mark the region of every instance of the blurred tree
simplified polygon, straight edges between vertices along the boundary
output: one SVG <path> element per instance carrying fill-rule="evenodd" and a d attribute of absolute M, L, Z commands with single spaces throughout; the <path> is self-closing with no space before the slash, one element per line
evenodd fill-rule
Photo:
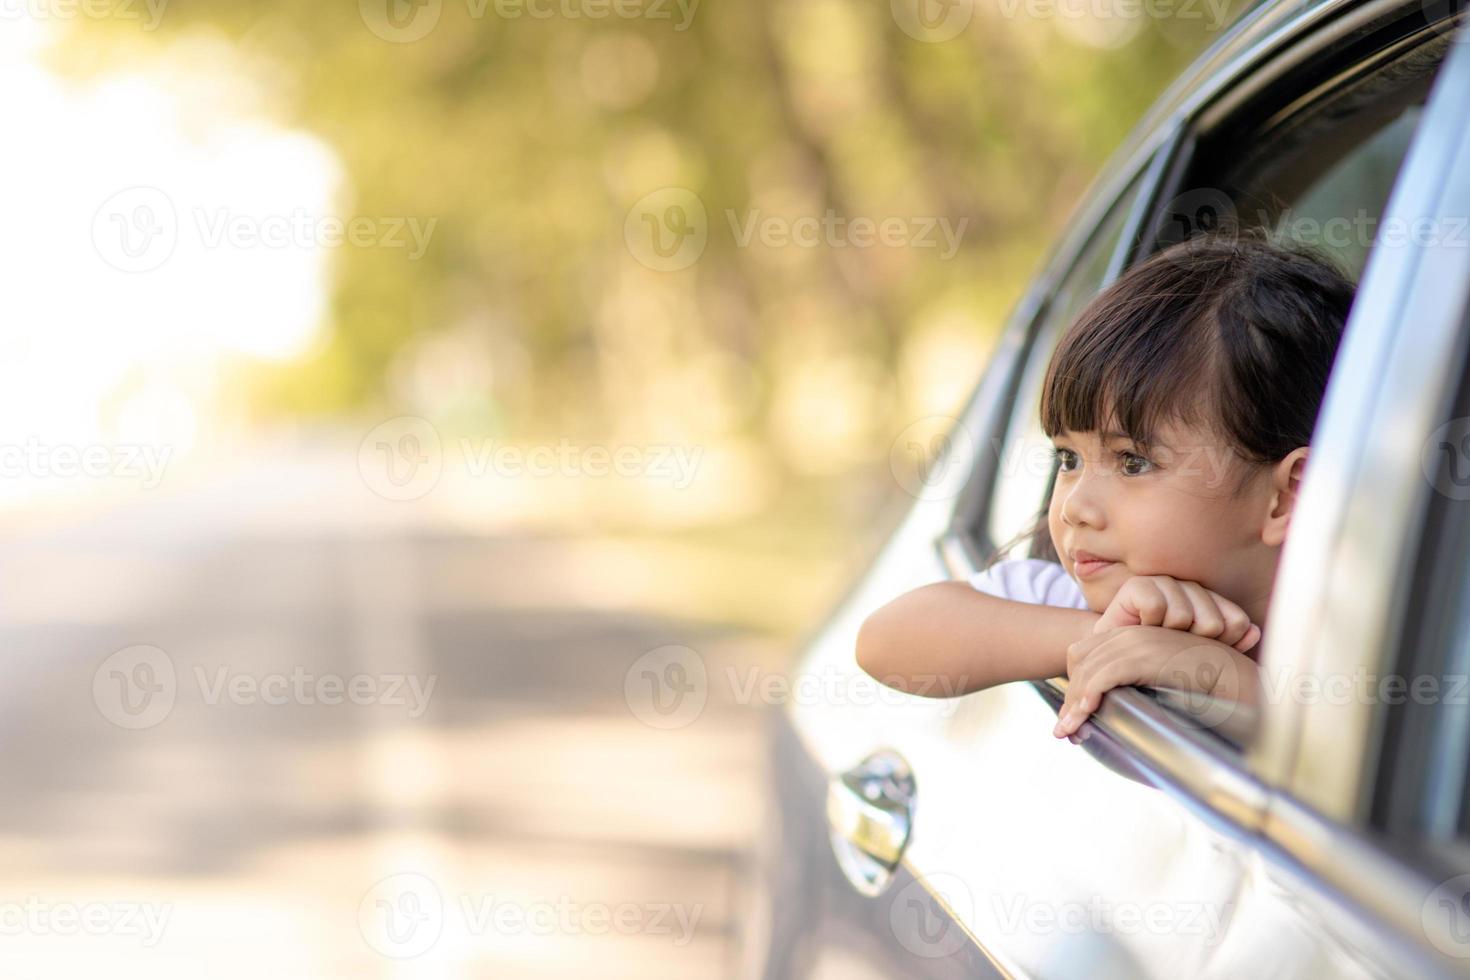
<path fill-rule="evenodd" d="M 218 32 L 269 68 L 282 120 L 317 132 L 339 151 L 351 189 L 343 214 L 438 219 L 429 249 L 415 261 L 398 249 L 341 249 L 326 342 L 305 359 L 264 372 L 261 403 L 287 413 L 331 413 L 386 405 L 456 416 L 484 430 L 650 441 L 683 439 L 750 449 L 789 474 L 832 477 L 883 458 L 894 435 L 916 416 L 953 411 L 979 368 L 1002 317 L 1102 162 L 1162 86 L 1221 28 L 1205 19 L 1129 18 L 1106 2 L 1015 0 L 952 8 L 971 16 L 957 36 L 942 40 L 895 4 L 838 0 L 760 0 L 698 4 L 688 0 L 392 0 L 307 4 L 281 0 L 173 0 L 144 46 L 203 31 Z M 708 245 L 687 268 L 650 268 L 627 218 L 641 199 L 664 188 L 687 188 L 703 210 Z M 898 244 L 863 245 L 856 221 L 896 221 Z M 122 29 L 78 40 L 86 63 Z M 818 245 L 781 244 L 782 237 L 816 226 Z"/>

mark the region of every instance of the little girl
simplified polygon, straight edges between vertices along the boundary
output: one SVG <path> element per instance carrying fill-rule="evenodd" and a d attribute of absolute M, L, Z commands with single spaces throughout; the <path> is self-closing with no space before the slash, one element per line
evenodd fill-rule
<path fill-rule="evenodd" d="M 1051 551 L 1037 528 L 1038 549 L 1059 559 L 994 561 L 969 582 L 939 582 L 906 593 L 869 615 L 857 634 L 857 662 L 876 679 L 902 690 L 929 690 L 940 677 L 946 691 L 962 694 L 1015 680 L 1068 676 L 1068 692 L 1053 733 L 1060 738 L 1075 732 L 1112 687 L 1127 685 L 1180 686 L 1239 702 L 1259 701 L 1255 657 L 1315 421 L 1355 287 L 1322 259 L 1257 238 L 1206 236 L 1182 242 L 1133 267 L 1089 303 L 1062 337 L 1045 377 L 1040 407 L 1042 428 L 1053 443 L 1058 472 L 1044 520 Z"/>

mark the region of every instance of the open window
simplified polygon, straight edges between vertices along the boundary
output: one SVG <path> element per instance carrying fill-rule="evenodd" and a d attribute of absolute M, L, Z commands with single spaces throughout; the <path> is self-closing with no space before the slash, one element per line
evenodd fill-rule
<path fill-rule="evenodd" d="M 1378 238 L 1399 231 L 1383 224 L 1388 201 L 1419 126 L 1439 68 L 1454 41 L 1445 31 L 1427 28 L 1419 17 L 1386 19 L 1357 38 L 1346 55 L 1357 61 L 1336 66 L 1307 59 L 1319 74 L 1334 80 L 1300 95 L 1263 95 L 1250 102 L 1233 105 L 1230 115 L 1207 112 L 1177 155 L 1174 186 L 1163 189 L 1167 202 L 1154 215 L 1154 234 L 1146 239 L 1145 250 L 1156 251 L 1197 234 L 1263 231 L 1275 240 L 1311 247 L 1353 278 L 1359 277 Z M 1209 732 L 1236 750 L 1250 746 L 1262 720 L 1257 710 L 1161 689 L 1145 693 L 1184 723 Z"/>
<path fill-rule="evenodd" d="M 1033 325 L 1031 343 L 1020 369 L 1013 409 L 1006 431 L 985 449 L 996 452 L 997 463 L 983 513 L 956 516 L 972 539 L 965 550 L 982 563 L 996 549 L 1034 528 L 1046 509 L 1055 475 L 1038 417 L 1041 382 L 1058 339 L 1082 306 L 1128 262 L 1199 232 L 1265 227 L 1278 237 L 1315 247 L 1352 276 L 1361 272 L 1378 238 L 1385 209 L 1407 151 L 1415 139 L 1438 68 L 1454 42 L 1442 25 L 1427 25 L 1418 9 L 1322 32 L 1199 107 L 1180 141 L 1159 149 L 1147 180 L 1139 180 L 1108 214 Z M 1108 697 L 1117 709 L 1093 716 L 1144 745 L 1143 756 L 1172 754 L 1174 766 L 1187 770 L 1182 758 L 1245 760 L 1241 753 L 1252 745 L 1260 718 L 1252 709 L 1168 691 L 1122 690 Z M 1043 531 L 1011 556 L 1055 558 Z M 1059 702 L 1065 679 L 1038 684 L 1051 703 Z"/>
<path fill-rule="evenodd" d="M 1055 475 L 1049 452 L 1051 444 L 1039 426 L 1039 400 L 1048 360 L 1062 332 L 1092 297 L 1115 278 L 1125 261 L 1131 237 L 1127 231 L 1141 220 L 1142 198 L 1154 169 L 1146 166 L 1114 203 L 1032 326 L 1033 339 L 1021 371 L 1013 408 L 1004 431 L 987 449 L 997 453 L 984 521 L 984 540 L 992 549 L 1004 547 L 1032 533 L 1045 511 L 1045 501 Z M 1044 533 L 1017 545 L 1019 557 L 1056 558 Z"/>
<path fill-rule="evenodd" d="M 1180 160 L 1181 177 L 1158 215 L 1152 251 L 1203 232 L 1260 229 L 1278 240 L 1313 247 L 1355 278 L 1361 275 L 1374 242 L 1384 233 L 1382 218 L 1397 175 L 1420 122 L 1436 74 L 1453 40 L 1446 32 L 1425 26 L 1417 15 L 1373 25 L 1352 41 L 1354 64 L 1335 67 L 1329 62 L 1316 69 L 1331 81 L 1293 99 L 1256 99 L 1199 132 Z"/>

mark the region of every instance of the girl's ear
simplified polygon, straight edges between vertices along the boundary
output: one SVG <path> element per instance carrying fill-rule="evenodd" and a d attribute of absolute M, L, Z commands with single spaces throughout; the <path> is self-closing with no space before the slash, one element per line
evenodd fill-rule
<path fill-rule="evenodd" d="M 1300 483 L 1308 453 L 1308 447 L 1300 447 L 1273 465 L 1270 476 L 1270 488 L 1269 509 L 1261 534 L 1263 543 L 1275 547 L 1284 543 L 1290 519 L 1299 493 Z"/>

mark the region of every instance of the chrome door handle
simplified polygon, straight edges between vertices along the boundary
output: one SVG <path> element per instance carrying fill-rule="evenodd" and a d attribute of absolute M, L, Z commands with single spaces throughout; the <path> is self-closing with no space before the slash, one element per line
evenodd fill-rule
<path fill-rule="evenodd" d="M 881 893 L 897 868 L 911 836 L 915 791 L 915 781 L 906 761 L 894 751 L 881 751 L 866 758 L 857 766 L 832 778 L 829 783 L 826 809 L 832 848 L 843 873 L 859 892 L 871 896 Z"/>

